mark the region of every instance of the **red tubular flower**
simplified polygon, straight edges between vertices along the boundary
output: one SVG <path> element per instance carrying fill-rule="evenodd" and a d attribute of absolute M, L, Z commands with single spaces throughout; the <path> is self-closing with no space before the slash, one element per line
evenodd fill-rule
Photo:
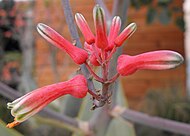
<path fill-rule="evenodd" d="M 7 105 L 10 110 L 11 108 L 11 115 L 15 117 L 14 122 L 11 123 L 6 126 L 9 128 L 11 128 L 26 120 L 41 110 L 47 105 L 54 100 L 58 98 L 67 94 L 69 94 L 77 98 L 82 98 L 86 96 L 88 90 L 86 78 L 82 75 L 77 75 L 72 79 L 68 81 L 50 85 L 37 89 L 17 99 L 11 103 L 8 103 Z"/>
<path fill-rule="evenodd" d="M 173 51 L 166 50 L 162 50 L 160 51 L 156 51 L 144 53 L 136 56 L 123 55 L 119 56 L 117 64 L 117 70 L 120 75 L 125 76 L 132 74 L 138 70 L 141 69 L 159 70 L 162 70 L 174 68 L 180 65 L 183 61 L 183 57 L 178 53 Z"/>
<path fill-rule="evenodd" d="M 91 44 L 95 42 L 95 38 L 89 27 L 89 26 L 82 14 L 78 13 L 75 14 L 75 19 L 78 26 L 84 36 L 85 40 L 88 44 Z"/>
<path fill-rule="evenodd" d="M 48 26 L 44 24 L 40 23 L 37 25 L 37 29 L 40 34 L 48 41 L 53 44 L 57 47 L 67 52 L 73 60 L 74 62 L 78 64 L 82 64 L 86 61 L 88 57 L 88 53 L 84 50 L 75 46 L 65 39 L 59 34 L 54 30 Z"/>
<path fill-rule="evenodd" d="M 116 37 L 117 37 L 121 27 L 121 20 L 119 16 L 115 16 L 112 21 L 112 23 L 110 28 L 109 37 L 108 35 L 109 45 L 106 49 L 107 50 L 112 50 L 115 45 L 114 41 Z"/>
<path fill-rule="evenodd" d="M 128 25 L 119 35 L 115 40 L 114 42 L 117 47 L 119 47 L 124 43 L 126 39 L 130 37 L 135 31 L 137 27 L 135 23 L 132 23 Z"/>
<path fill-rule="evenodd" d="M 104 11 L 99 5 L 96 5 L 93 10 L 94 26 L 95 24 L 96 38 L 95 43 L 97 47 L 103 50 L 108 46 L 107 34 L 106 33 L 106 25 Z"/>

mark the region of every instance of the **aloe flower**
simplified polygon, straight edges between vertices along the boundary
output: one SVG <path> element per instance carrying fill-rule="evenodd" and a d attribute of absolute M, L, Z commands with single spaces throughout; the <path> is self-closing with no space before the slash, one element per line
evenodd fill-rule
<path fill-rule="evenodd" d="M 127 39 L 135 32 L 137 27 L 136 24 L 137 23 L 132 23 L 128 25 L 119 35 L 120 36 L 116 36 L 118 37 L 114 40 L 115 45 L 118 47 L 120 47 L 126 40 Z"/>
<path fill-rule="evenodd" d="M 79 28 L 84 36 L 85 40 L 88 44 L 91 44 L 95 42 L 95 38 L 88 25 L 88 24 L 82 14 L 78 13 L 76 13 L 75 18 L 77 24 Z"/>
<path fill-rule="evenodd" d="M 137 27 L 135 23 L 132 23 L 129 25 L 119 34 L 121 26 L 121 20 L 119 16 L 115 16 L 112 20 L 112 23 L 110 28 L 109 35 L 107 35 L 106 25 L 105 14 L 103 9 L 98 5 L 96 5 L 93 10 L 93 14 L 95 29 L 96 34 L 95 39 L 86 21 L 82 15 L 83 14 L 78 13 L 75 15 L 75 19 L 78 26 L 84 36 L 85 40 L 88 44 L 92 44 L 95 43 L 96 47 L 97 47 L 103 50 L 110 51 L 115 47 L 113 46 L 120 47 L 124 42 L 124 41 L 128 39 L 135 31 Z"/>
<path fill-rule="evenodd" d="M 97 5 L 97 6 L 94 7 L 93 12 L 94 23 L 95 27 L 96 35 L 96 39 L 95 43 L 97 47 L 101 49 L 105 49 L 108 45 L 108 41 L 106 31 L 106 26 L 105 15 L 104 11 L 101 7 Z"/>
<path fill-rule="evenodd" d="M 172 51 L 166 50 L 154 51 L 141 54 L 135 56 L 123 55 L 119 55 L 117 63 L 117 73 L 113 77 L 109 77 L 110 60 L 117 49 L 119 47 L 134 33 L 137 27 L 135 23 L 130 24 L 120 33 L 121 24 L 121 20 L 119 16 L 115 16 L 112 20 L 110 30 L 107 36 L 107 29 L 104 10 L 98 5 L 96 5 L 93 10 L 93 16 L 95 28 L 95 34 L 93 34 L 87 22 L 81 13 L 77 13 L 75 16 L 76 23 L 84 36 L 85 41 L 84 44 L 84 49 L 79 48 L 75 46 L 64 38 L 54 30 L 45 24 L 39 23 L 37 27 L 38 32 L 48 41 L 57 47 L 69 54 L 75 63 L 85 65 L 89 73 L 88 77 L 92 82 L 91 77 L 102 84 L 102 90 L 97 91 L 101 93 L 97 93 L 96 94 L 97 90 L 89 90 L 87 84 L 86 78 L 82 75 L 79 75 L 68 81 L 46 86 L 35 90 L 17 99 L 11 103 L 7 104 L 9 109 L 11 109 L 11 113 L 15 118 L 13 122 L 8 124 L 7 127 L 11 128 L 26 120 L 41 110 L 47 105 L 54 100 L 64 95 L 69 94 L 77 98 L 81 98 L 85 97 L 88 91 L 92 95 L 93 99 L 93 109 L 100 107 L 107 103 L 110 103 L 111 93 L 109 89 L 110 85 L 120 76 L 126 76 L 130 75 L 134 73 L 138 70 L 144 69 L 155 70 L 162 70 L 174 68 L 180 65 L 183 61 L 183 57 L 179 53 Z M 102 71 L 102 75 L 100 76 L 95 73 L 93 66 L 100 66 Z"/>
<path fill-rule="evenodd" d="M 112 23 L 110 29 L 109 36 L 108 34 L 109 46 L 108 45 L 107 50 L 112 50 L 115 45 L 114 41 L 117 36 L 118 36 L 121 26 L 121 18 L 119 16 L 115 16 L 112 21 Z"/>
<path fill-rule="evenodd" d="M 51 102 L 58 98 L 67 94 L 69 94 L 77 98 L 82 98 L 86 96 L 88 90 L 86 78 L 82 75 L 78 75 L 76 76 L 70 80 L 65 82 L 62 82 L 46 86 L 37 89 L 17 99 L 12 102 L 7 104 L 8 108 L 11 109 L 11 115 L 15 117 L 14 122 L 8 124 L 7 127 L 10 128 L 11 128 L 26 120 L 41 110 L 47 105 Z"/>
<path fill-rule="evenodd" d="M 120 55 L 118 59 L 117 66 L 117 70 L 120 75 L 125 76 L 132 74 L 138 70 L 142 69 L 157 70 L 162 70 L 174 68 L 180 65 L 183 61 L 183 57 L 178 53 L 173 51 L 165 50 L 161 50 L 159 51 L 154 51 L 141 54 L 134 56 L 124 55 Z"/>
<path fill-rule="evenodd" d="M 109 32 L 109 34 L 107 34 L 107 28 L 106 23 L 104 10 L 98 5 L 96 5 L 93 10 L 93 15 L 95 30 L 95 36 L 91 31 L 87 22 L 81 13 L 76 13 L 75 16 L 76 24 L 77 24 L 85 39 L 85 43 L 86 43 L 93 47 L 89 53 L 89 57 L 88 59 L 92 65 L 96 66 L 100 66 L 101 64 L 99 63 L 107 60 L 105 60 L 106 58 L 110 59 L 116 50 L 115 48 L 120 47 L 124 42 L 126 40 L 135 32 L 136 28 L 136 24 L 134 23 L 132 23 L 128 26 L 120 33 L 121 24 L 121 20 L 119 16 L 115 16 L 112 20 L 111 26 Z M 87 50 L 85 46 L 85 44 L 84 43 L 84 48 Z"/>
<path fill-rule="evenodd" d="M 41 35 L 42 36 L 48 41 L 53 44 L 57 47 L 67 52 L 68 53 L 75 63 L 80 64 L 81 64 L 85 63 L 88 57 L 88 53 L 84 50 L 75 46 L 68 41 L 59 34 L 54 30 L 48 26 L 44 24 L 40 23 L 37 25 L 37 29 L 38 31 Z"/>

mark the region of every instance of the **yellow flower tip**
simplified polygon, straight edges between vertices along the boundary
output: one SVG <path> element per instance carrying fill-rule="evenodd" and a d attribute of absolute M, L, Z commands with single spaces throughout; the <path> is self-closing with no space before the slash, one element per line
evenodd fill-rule
<path fill-rule="evenodd" d="M 12 128 L 20 124 L 20 122 L 14 121 L 10 123 L 8 123 L 6 127 L 8 128 Z"/>

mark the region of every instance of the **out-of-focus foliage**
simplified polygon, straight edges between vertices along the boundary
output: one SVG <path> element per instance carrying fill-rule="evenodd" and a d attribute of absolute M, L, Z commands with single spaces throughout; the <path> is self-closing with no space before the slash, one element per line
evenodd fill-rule
<path fill-rule="evenodd" d="M 14 1 L 12 0 L 4 0 L 0 1 L 0 74 L 1 76 L 0 80 L 11 86 L 11 87 L 16 88 L 17 84 L 18 84 L 19 70 L 20 69 L 19 66 L 21 58 L 21 49 L 19 43 L 19 35 L 20 31 L 23 27 L 25 24 L 23 15 L 18 10 Z"/>
<path fill-rule="evenodd" d="M 158 21 L 165 25 L 169 24 L 170 22 L 174 21 L 175 24 L 183 31 L 184 31 L 184 25 L 183 14 L 183 10 L 181 6 L 181 5 L 174 4 L 176 0 L 156 0 L 158 1 L 152 0 L 131 0 L 131 2 L 132 6 L 136 8 L 137 10 L 141 8 L 143 6 L 147 6 L 147 13 L 146 20 L 148 24 L 150 24 L 157 20 Z"/>
<path fill-rule="evenodd" d="M 181 90 L 177 88 L 172 88 L 174 89 L 162 90 L 153 90 L 149 91 L 145 97 L 144 103 L 142 105 L 142 111 L 151 115 L 165 118 L 182 122 L 189 123 L 190 123 L 190 100 L 183 94 Z M 182 135 L 172 134 L 172 133 L 159 130 L 144 126 L 137 125 L 137 131 L 138 135 L 143 136 L 153 136 L 151 135 L 158 136 L 180 136 Z"/>

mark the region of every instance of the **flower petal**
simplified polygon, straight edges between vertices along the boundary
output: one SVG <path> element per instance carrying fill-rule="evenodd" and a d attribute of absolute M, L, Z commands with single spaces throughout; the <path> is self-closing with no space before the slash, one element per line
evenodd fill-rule
<path fill-rule="evenodd" d="M 78 26 L 84 36 L 85 40 L 88 44 L 91 44 L 95 42 L 95 38 L 89 27 L 89 26 L 82 14 L 78 13 L 75 14 L 75 19 Z"/>
<path fill-rule="evenodd" d="M 86 61 L 88 57 L 88 53 L 84 50 L 75 46 L 65 39 L 58 33 L 54 30 L 48 26 L 44 24 L 40 23 L 37 25 L 37 29 L 40 34 L 48 41 L 57 47 L 67 52 L 73 60 L 74 62 L 78 64 L 82 64 Z"/>
<path fill-rule="evenodd" d="M 132 23 L 128 25 L 119 35 L 115 40 L 116 41 L 114 41 L 117 47 L 120 47 L 125 41 L 127 39 L 134 33 L 137 28 L 136 23 Z"/>
<path fill-rule="evenodd" d="M 105 13 L 104 12 L 102 8 L 98 5 L 96 5 L 93 10 L 93 15 L 95 28 L 96 34 L 96 40 L 95 42 L 97 47 L 101 49 L 105 49 L 108 45 L 108 43 L 106 31 Z"/>
<path fill-rule="evenodd" d="M 183 57 L 178 53 L 173 51 L 166 50 L 162 50 L 160 51 L 156 51 L 144 53 L 136 56 L 123 55 L 119 56 L 117 64 L 117 70 L 120 75 L 125 76 L 132 74 L 138 70 L 139 69 L 143 69 L 158 70 L 162 70 L 174 68 L 180 65 L 183 61 Z"/>

